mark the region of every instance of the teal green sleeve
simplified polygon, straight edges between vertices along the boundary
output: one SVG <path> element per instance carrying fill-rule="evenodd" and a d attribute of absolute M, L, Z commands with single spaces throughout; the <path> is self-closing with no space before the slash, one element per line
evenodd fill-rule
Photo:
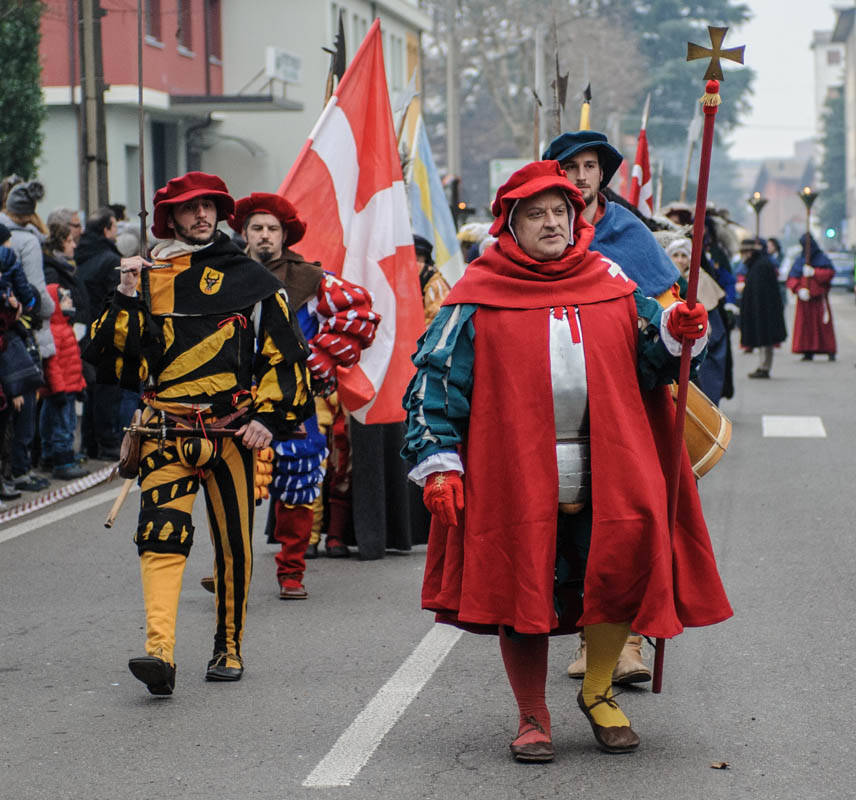
<path fill-rule="evenodd" d="M 634 294 L 640 326 L 637 349 L 637 361 L 640 385 L 644 389 L 649 390 L 659 385 L 666 385 L 678 380 L 680 368 L 680 359 L 671 355 L 661 340 L 660 325 L 663 309 L 657 300 L 645 296 L 637 289 Z M 702 362 L 706 352 L 706 350 L 691 359 L 691 377 Z"/>
<path fill-rule="evenodd" d="M 402 455 L 406 460 L 418 463 L 434 453 L 445 451 L 454 451 L 463 439 L 470 412 L 470 402 L 474 356 L 473 342 L 475 333 L 472 318 L 477 308 L 474 304 L 443 306 L 424 335 L 420 339 L 413 360 L 417 370 L 407 389 L 403 402 L 407 415 L 407 428 Z"/>

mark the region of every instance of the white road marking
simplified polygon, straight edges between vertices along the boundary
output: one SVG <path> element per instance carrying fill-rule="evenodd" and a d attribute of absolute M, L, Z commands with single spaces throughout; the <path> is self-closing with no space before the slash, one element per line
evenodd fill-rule
<path fill-rule="evenodd" d="M 303 782 L 304 787 L 322 788 L 348 786 L 368 761 L 385 736 L 431 677 L 463 633 L 460 629 L 437 623 L 426 635 L 403 664 L 377 693 L 339 738 L 328 753 Z"/>
<path fill-rule="evenodd" d="M 0 543 L 4 542 L 36 529 L 64 520 L 73 515 L 115 499 L 119 492 L 121 487 L 117 486 L 68 505 L 63 505 L 51 512 L 39 515 L 34 518 L 0 530 Z M 137 491 L 139 487 L 135 485 L 131 491 Z"/>
<path fill-rule="evenodd" d="M 766 415 L 762 417 L 762 437 L 818 438 L 826 438 L 827 434 L 821 417 L 815 416 L 787 416 Z"/>

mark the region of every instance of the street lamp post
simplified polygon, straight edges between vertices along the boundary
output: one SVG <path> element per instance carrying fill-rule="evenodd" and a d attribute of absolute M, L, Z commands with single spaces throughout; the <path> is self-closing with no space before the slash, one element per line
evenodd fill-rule
<path fill-rule="evenodd" d="M 755 238 L 760 239 L 760 215 L 762 210 L 767 203 L 769 199 L 762 197 L 761 192 L 755 191 L 749 199 L 748 202 L 755 213 Z"/>
<path fill-rule="evenodd" d="M 805 186 L 802 190 L 797 193 L 805 205 L 806 209 L 806 237 L 804 247 L 804 262 L 808 267 L 811 249 L 810 244 L 811 230 L 810 232 L 811 212 L 812 206 L 818 195 L 818 193 L 812 190 L 810 186 Z"/>

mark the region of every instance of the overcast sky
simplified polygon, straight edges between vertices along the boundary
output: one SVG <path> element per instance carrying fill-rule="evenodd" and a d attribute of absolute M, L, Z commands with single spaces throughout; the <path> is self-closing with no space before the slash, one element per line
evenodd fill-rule
<path fill-rule="evenodd" d="M 842 7 L 854 4 L 852 0 L 744 0 L 753 12 L 753 19 L 743 27 L 729 30 L 724 46 L 746 45 L 745 62 L 756 70 L 754 93 L 751 99 L 753 109 L 743 126 L 737 129 L 732 137 L 731 155 L 735 158 L 756 158 L 792 155 L 794 142 L 815 134 L 813 60 L 810 44 L 813 30 L 832 30 L 836 17 L 832 6 Z M 723 101 L 727 103 L 728 75 L 722 88 Z"/>

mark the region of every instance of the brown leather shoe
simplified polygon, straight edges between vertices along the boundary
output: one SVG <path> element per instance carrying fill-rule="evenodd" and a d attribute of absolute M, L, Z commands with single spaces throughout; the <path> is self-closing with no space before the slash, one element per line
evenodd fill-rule
<path fill-rule="evenodd" d="M 289 577 L 285 577 L 280 582 L 280 599 L 291 600 L 306 599 L 309 595 L 299 579 Z"/>
<path fill-rule="evenodd" d="M 643 640 L 641 635 L 629 635 L 616 664 L 612 678 L 613 685 L 625 685 L 651 681 L 651 671 L 644 662 L 642 656 L 642 644 Z"/>
<path fill-rule="evenodd" d="M 541 763 L 553 761 L 554 756 L 554 749 L 551 739 L 516 744 L 520 738 L 534 730 L 546 735 L 544 728 L 540 725 L 534 717 L 527 717 L 527 724 L 518 731 L 518 738 L 510 744 L 511 753 L 517 761 L 531 763 Z"/>
<path fill-rule="evenodd" d="M 590 723 L 596 740 L 601 749 L 608 753 L 618 754 L 631 752 L 638 748 L 640 741 L 638 736 L 629 725 L 605 727 L 597 724 L 589 711 L 600 703 L 605 703 L 615 708 L 619 707 L 612 697 L 598 696 L 596 700 L 591 706 L 587 706 L 580 691 L 577 697 L 578 704 Z"/>

